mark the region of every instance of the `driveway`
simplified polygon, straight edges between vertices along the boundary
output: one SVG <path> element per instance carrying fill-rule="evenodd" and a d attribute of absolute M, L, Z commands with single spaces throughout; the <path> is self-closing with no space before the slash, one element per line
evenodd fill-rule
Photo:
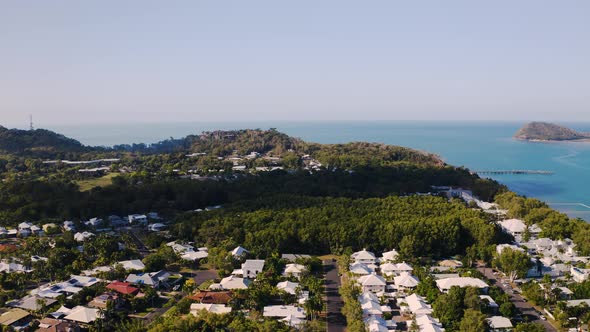
<path fill-rule="evenodd" d="M 218 279 L 219 277 L 217 270 L 211 269 L 209 270 L 194 270 L 193 272 L 195 283 L 198 287 L 199 286 L 206 281 Z"/>
<path fill-rule="evenodd" d="M 343 307 L 343 302 L 339 292 L 339 290 L 341 283 L 337 263 L 330 259 L 328 259 L 323 261 L 324 270 L 326 274 L 325 277 L 325 286 L 327 309 L 327 332 L 344 332 L 346 329 L 346 320 L 341 311 Z"/>
<path fill-rule="evenodd" d="M 495 281 L 495 285 L 502 289 L 505 293 L 509 295 L 511 301 L 522 314 L 535 318 L 531 321 L 544 325 L 545 331 L 553 332 L 557 332 L 558 330 L 546 320 L 541 320 L 539 315 L 534 307 L 528 302 L 519 294 L 514 293 L 514 291 L 509 283 L 506 284 L 509 286 L 504 286 L 501 279 L 497 276 L 493 274 L 493 270 L 489 268 L 478 267 L 478 269 L 487 279 Z"/>

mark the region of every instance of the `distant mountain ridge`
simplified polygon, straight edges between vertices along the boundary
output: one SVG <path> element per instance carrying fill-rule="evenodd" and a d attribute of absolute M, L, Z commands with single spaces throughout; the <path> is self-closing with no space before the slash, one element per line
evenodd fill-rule
<path fill-rule="evenodd" d="M 590 140 L 590 133 L 584 133 L 562 126 L 553 123 L 543 122 L 532 122 L 528 123 L 518 130 L 514 136 L 516 139 L 534 141 L 569 141 Z"/>

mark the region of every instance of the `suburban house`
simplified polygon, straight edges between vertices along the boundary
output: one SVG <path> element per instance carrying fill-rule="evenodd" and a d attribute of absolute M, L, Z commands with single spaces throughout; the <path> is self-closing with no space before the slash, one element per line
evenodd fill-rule
<path fill-rule="evenodd" d="M 170 273 L 163 270 L 157 272 L 134 274 L 129 274 L 125 281 L 132 284 L 142 285 L 146 285 L 155 288 L 159 288 L 170 278 Z"/>
<path fill-rule="evenodd" d="M 269 306 L 265 306 L 263 310 L 263 317 L 285 318 L 290 316 L 295 317 L 301 319 L 305 319 L 306 317 L 305 313 L 303 309 L 299 307 L 291 305 L 273 305 Z"/>
<path fill-rule="evenodd" d="M 451 287 L 456 286 L 461 288 L 470 287 L 474 287 L 487 292 L 489 285 L 480 279 L 471 277 L 455 277 L 451 278 L 447 278 L 441 279 L 435 281 L 440 291 L 445 293 L 449 291 Z"/>
<path fill-rule="evenodd" d="M 134 296 L 138 294 L 140 290 L 139 288 L 134 287 L 131 283 L 118 281 L 114 281 L 112 282 L 106 286 L 107 289 L 112 290 L 120 294 L 125 295 Z"/>
<path fill-rule="evenodd" d="M 355 275 L 368 275 L 374 272 L 374 269 L 369 268 L 366 264 L 360 263 L 355 263 L 350 265 L 349 269 L 350 273 L 351 273 Z"/>
<path fill-rule="evenodd" d="M 44 306 L 48 307 L 57 302 L 57 300 L 53 299 L 43 298 L 37 295 L 29 295 L 17 300 L 13 300 L 6 303 L 6 306 L 11 307 L 18 308 L 30 311 L 36 311 L 40 310 Z"/>
<path fill-rule="evenodd" d="M 382 255 L 381 262 L 394 262 L 398 259 L 399 255 L 399 254 L 394 248 L 393 250 L 386 252 L 385 251 Z"/>
<path fill-rule="evenodd" d="M 52 298 L 54 299 L 61 295 L 69 296 L 70 295 L 79 293 L 83 288 L 92 286 L 101 281 L 102 280 L 94 277 L 79 276 L 75 275 L 71 275 L 69 280 L 63 282 L 52 284 L 47 284 L 39 287 L 30 293 L 45 298 Z"/>
<path fill-rule="evenodd" d="M 244 248 L 240 246 L 237 246 L 239 247 L 234 248 L 231 253 L 233 257 L 238 258 L 244 257 L 249 251 Z"/>
<path fill-rule="evenodd" d="M 491 317 L 486 319 L 487 322 L 490 328 L 490 331 L 495 332 L 503 332 L 512 331 L 513 327 L 513 326 L 511 322 L 508 318 L 500 316 L 493 316 Z"/>
<path fill-rule="evenodd" d="M 216 289 L 221 290 L 245 289 L 247 289 L 251 282 L 250 280 L 238 277 L 232 275 L 222 279 L 220 283 L 210 285 L 209 289 L 216 290 Z"/>
<path fill-rule="evenodd" d="M 21 264 L 2 261 L 0 261 L 0 272 L 9 273 L 26 273 L 34 271 L 31 269 L 26 268 L 25 266 Z"/>
<path fill-rule="evenodd" d="M 63 227 L 64 231 L 74 231 L 76 230 L 75 223 L 72 221 L 64 221 L 63 223 Z"/>
<path fill-rule="evenodd" d="M 85 231 L 83 232 L 78 232 L 74 234 L 74 239 L 78 242 L 83 242 L 88 239 L 94 236 L 94 234 L 90 232 Z"/>
<path fill-rule="evenodd" d="M 380 276 L 373 274 L 368 275 L 364 276 L 358 278 L 358 282 L 361 286 L 363 292 L 368 292 L 379 293 L 385 291 L 386 283 L 385 279 Z"/>
<path fill-rule="evenodd" d="M 412 266 L 404 262 L 395 264 L 391 263 L 386 263 L 381 265 L 380 267 L 381 273 L 387 276 L 398 276 L 402 274 L 403 273 L 411 273 L 413 270 Z"/>
<path fill-rule="evenodd" d="M 527 229 L 525 222 L 519 219 L 510 219 L 504 220 L 499 222 L 499 224 L 503 230 L 505 232 L 512 235 L 516 241 L 520 242 Z M 537 238 L 542 229 L 535 224 L 529 227 L 528 226 L 528 231 L 532 239 Z"/>
<path fill-rule="evenodd" d="M 570 272 L 573 280 L 579 283 L 588 280 L 590 277 L 590 269 L 583 269 L 575 267 L 571 267 L 571 268 Z"/>
<path fill-rule="evenodd" d="M 414 289 L 419 283 L 419 282 L 418 278 L 406 272 L 404 272 L 398 276 L 394 277 L 394 282 L 395 288 L 399 291 L 405 291 Z"/>
<path fill-rule="evenodd" d="M 76 306 L 70 310 L 68 314 L 63 318 L 66 320 L 73 321 L 85 324 L 91 323 L 100 318 L 100 313 L 99 309 L 94 308 L 90 308 L 82 306 Z"/>
<path fill-rule="evenodd" d="M 214 304 L 196 303 L 192 303 L 190 306 L 190 313 L 196 317 L 197 315 L 198 317 L 199 312 L 203 310 L 216 314 L 224 314 L 232 312 L 232 308 L 227 306 L 224 304 Z"/>
<path fill-rule="evenodd" d="M 12 328 L 15 330 L 21 330 L 27 327 L 31 320 L 30 313 L 22 309 L 16 308 L 8 311 L 0 315 L 0 324 L 4 326 Z"/>
<path fill-rule="evenodd" d="M 233 295 L 231 291 L 217 291 L 213 292 L 207 291 L 200 291 L 195 294 L 188 297 L 190 299 L 199 303 L 210 304 L 226 304 L 230 303 Z"/>
<path fill-rule="evenodd" d="M 356 263 L 371 264 L 375 264 L 377 260 L 375 255 L 373 254 L 375 253 L 370 252 L 365 249 L 361 250 L 363 251 L 356 252 L 351 255 L 351 259 Z"/>
<path fill-rule="evenodd" d="M 120 261 L 114 264 L 114 266 L 121 265 L 124 269 L 128 271 L 133 270 L 144 270 L 145 266 L 141 260 L 135 259 L 137 260 L 132 260 Z"/>
<path fill-rule="evenodd" d="M 115 308 L 120 308 L 121 302 L 121 300 L 118 295 L 112 292 L 107 292 L 100 295 L 96 296 L 93 300 L 88 303 L 89 306 L 95 308 L 103 309 L 107 308 L 109 302 L 110 303 L 114 303 Z"/>
<path fill-rule="evenodd" d="M 264 267 L 265 261 L 263 260 L 246 260 L 241 266 L 241 270 L 243 277 L 252 279 L 256 278 L 257 274 L 262 272 Z"/>
<path fill-rule="evenodd" d="M 298 279 L 307 271 L 307 269 L 304 265 L 291 263 L 292 264 L 287 264 L 283 273 L 283 276 L 290 277 L 294 277 Z"/>
<path fill-rule="evenodd" d="M 407 304 L 407 311 L 412 314 L 417 316 L 424 315 L 430 315 L 433 311 L 432 307 L 428 304 L 424 298 L 414 293 L 414 294 L 408 296 L 404 299 L 403 303 Z M 403 312 L 404 306 L 400 306 Z"/>
<path fill-rule="evenodd" d="M 165 224 L 161 223 L 153 223 L 155 224 L 151 224 L 148 226 L 148 230 L 154 232 L 159 232 L 166 228 L 167 227 Z"/>
<path fill-rule="evenodd" d="M 128 215 L 128 220 L 129 224 L 133 224 L 146 225 L 148 224 L 148 219 L 146 215 L 134 214 L 130 215 Z"/>
<path fill-rule="evenodd" d="M 39 321 L 39 327 L 35 332 L 61 332 L 65 331 L 70 332 L 80 332 L 80 327 L 75 323 L 46 317 Z"/>

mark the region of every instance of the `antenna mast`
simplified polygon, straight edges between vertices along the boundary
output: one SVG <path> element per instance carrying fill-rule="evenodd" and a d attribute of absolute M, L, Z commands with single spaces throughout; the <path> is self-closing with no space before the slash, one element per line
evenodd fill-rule
<path fill-rule="evenodd" d="M 30 123 L 29 122 L 30 126 L 29 128 L 32 132 L 34 130 L 33 121 L 32 113 L 29 117 Z"/>

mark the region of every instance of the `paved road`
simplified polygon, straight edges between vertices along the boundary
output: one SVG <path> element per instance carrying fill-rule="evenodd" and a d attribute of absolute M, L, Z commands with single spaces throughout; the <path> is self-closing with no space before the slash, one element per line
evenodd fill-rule
<path fill-rule="evenodd" d="M 327 332 L 344 332 L 346 329 L 346 321 L 341 312 L 343 306 L 343 302 L 338 291 L 341 284 L 337 263 L 332 261 L 331 259 L 323 260 L 324 270 L 326 274 L 325 281 L 325 285 L 327 308 Z"/>
<path fill-rule="evenodd" d="M 204 282 L 210 280 L 218 279 L 219 277 L 217 270 L 212 269 L 210 270 L 195 270 L 193 271 L 195 283 L 198 286 L 202 284 Z"/>
<path fill-rule="evenodd" d="M 532 305 L 528 302 L 519 294 L 515 294 L 512 288 L 509 283 L 507 287 L 503 285 L 499 277 L 493 274 L 493 270 L 489 268 L 478 267 L 478 269 L 487 279 L 495 281 L 495 285 L 502 289 L 505 293 L 509 295 L 511 300 L 519 311 L 524 315 L 534 318 L 533 322 L 540 323 L 545 327 L 545 331 L 554 332 L 558 332 L 558 330 L 546 320 L 541 320 L 539 315 Z"/>

